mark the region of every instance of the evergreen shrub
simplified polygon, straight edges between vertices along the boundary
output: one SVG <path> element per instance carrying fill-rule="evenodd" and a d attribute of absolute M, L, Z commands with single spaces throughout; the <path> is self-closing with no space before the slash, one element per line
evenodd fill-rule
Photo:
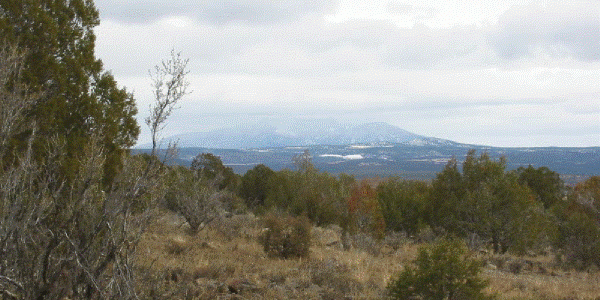
<path fill-rule="evenodd" d="M 478 277 L 481 267 L 481 263 L 468 257 L 466 244 L 459 240 L 444 240 L 421 248 L 415 262 L 416 268 L 407 266 L 396 278 L 391 280 L 388 286 L 388 295 L 390 299 L 426 299 L 430 300 L 445 299 L 453 300 L 464 299 L 491 299 L 495 297 L 486 295 L 482 291 L 488 283 Z"/>

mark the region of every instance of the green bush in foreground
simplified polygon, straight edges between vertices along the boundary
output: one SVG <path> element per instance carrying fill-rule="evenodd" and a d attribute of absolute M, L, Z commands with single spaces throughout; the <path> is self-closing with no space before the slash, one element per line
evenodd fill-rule
<path fill-rule="evenodd" d="M 260 235 L 259 241 L 263 247 L 264 251 L 271 257 L 277 257 L 286 259 L 296 257 L 308 257 L 311 240 L 311 225 L 306 217 L 279 216 L 274 214 L 269 214 L 264 217 L 265 231 Z"/>
<path fill-rule="evenodd" d="M 451 300 L 456 299 L 491 299 L 495 297 L 486 295 L 482 291 L 488 283 L 478 277 L 481 266 L 480 262 L 469 258 L 465 244 L 458 240 L 444 240 L 432 245 L 421 247 L 417 258 L 415 262 L 416 268 L 408 267 L 388 284 L 388 295 L 390 299 L 426 299 L 430 300 L 445 299 Z"/>

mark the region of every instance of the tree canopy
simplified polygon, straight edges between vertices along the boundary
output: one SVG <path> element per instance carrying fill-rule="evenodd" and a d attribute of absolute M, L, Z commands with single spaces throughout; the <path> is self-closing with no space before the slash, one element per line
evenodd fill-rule
<path fill-rule="evenodd" d="M 463 164 L 463 174 L 459 172 L 456 160 L 451 160 L 433 182 L 427 209 L 430 224 L 448 232 L 465 236 L 471 234 L 475 234 L 481 238 L 491 241 L 495 252 L 505 252 L 510 248 L 517 252 L 521 252 L 532 247 L 536 243 L 544 242 L 542 229 L 547 227 L 547 219 L 543 213 L 541 202 L 536 199 L 534 193 L 525 185 L 519 183 L 518 178 L 514 173 L 505 171 L 506 165 L 506 159 L 492 160 L 485 152 L 478 157 L 473 149 L 467 155 Z"/>
<path fill-rule="evenodd" d="M 237 190 L 239 184 L 238 182 L 239 178 L 230 167 L 224 166 L 220 158 L 210 153 L 199 153 L 193 160 L 191 166 L 191 170 L 195 173 L 198 178 L 210 183 L 220 190 L 227 189 L 234 191 Z"/>
<path fill-rule="evenodd" d="M 108 72 L 104 71 L 102 61 L 94 56 L 95 37 L 93 29 L 99 24 L 99 13 L 91 0 L 5 0 L 0 3 L 0 34 L 7 43 L 13 44 L 26 53 L 23 64 L 23 70 L 13 80 L 27 85 L 31 91 L 43 92 L 41 98 L 27 113 L 27 118 L 35 124 L 37 157 L 42 157 L 43 147 L 50 140 L 59 140 L 65 144 L 66 153 L 63 174 L 68 178 L 75 176 L 76 165 L 83 148 L 92 135 L 101 136 L 107 157 L 105 165 L 105 184 L 113 177 L 121 163 L 121 154 L 133 145 L 139 132 L 139 128 L 134 118 L 137 111 L 132 94 L 118 87 L 114 77 Z M 23 148 L 26 139 L 32 135 L 32 130 L 17 133 L 11 140 L 12 147 Z"/>
<path fill-rule="evenodd" d="M 545 208 L 549 208 L 559 200 L 561 199 L 564 191 L 564 184 L 558 173 L 552 171 L 546 167 L 535 168 L 530 165 L 526 168 L 520 166 L 516 171 L 518 175 L 519 183 L 527 185 L 536 195 L 537 199 L 543 203 Z"/>

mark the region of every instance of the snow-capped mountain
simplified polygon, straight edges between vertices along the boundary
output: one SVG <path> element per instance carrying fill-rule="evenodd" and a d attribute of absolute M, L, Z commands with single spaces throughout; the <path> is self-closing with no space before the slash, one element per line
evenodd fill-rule
<path fill-rule="evenodd" d="M 440 145 L 452 143 L 451 141 L 423 136 L 412 133 L 395 126 L 380 122 L 355 125 L 338 123 L 330 120 L 304 120 L 278 127 L 267 124 L 256 124 L 251 126 L 220 129 L 207 132 L 187 133 L 166 138 L 166 140 L 178 141 L 178 146 L 183 148 L 188 147 L 196 147 L 226 149 L 241 149 L 295 146 L 330 145 L 369 144 L 378 144 L 385 143 L 419 145 Z M 142 145 L 137 148 L 146 148 L 147 145 Z"/>

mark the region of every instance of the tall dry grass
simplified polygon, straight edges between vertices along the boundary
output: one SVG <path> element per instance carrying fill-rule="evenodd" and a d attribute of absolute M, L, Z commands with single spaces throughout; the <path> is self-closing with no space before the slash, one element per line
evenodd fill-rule
<path fill-rule="evenodd" d="M 383 299 L 388 280 L 414 260 L 420 245 L 407 238 L 396 239 L 392 242 L 382 241 L 377 256 L 363 249 L 343 250 L 340 243 L 341 230 L 333 226 L 326 228 L 314 228 L 310 257 L 286 260 L 268 257 L 256 240 L 262 229 L 257 218 L 250 215 L 235 216 L 208 227 L 200 233 L 190 234 L 184 219 L 169 212 L 164 212 L 145 234 L 139 246 L 138 268 L 144 270 L 140 283 L 143 296 L 153 299 Z M 490 284 L 486 291 L 499 294 L 501 299 L 600 299 L 600 273 L 566 271 L 557 267 L 550 256 L 531 258 L 477 254 L 479 258 L 487 262 L 481 275 L 490 280 Z M 520 270 L 515 264 L 522 264 Z"/>

